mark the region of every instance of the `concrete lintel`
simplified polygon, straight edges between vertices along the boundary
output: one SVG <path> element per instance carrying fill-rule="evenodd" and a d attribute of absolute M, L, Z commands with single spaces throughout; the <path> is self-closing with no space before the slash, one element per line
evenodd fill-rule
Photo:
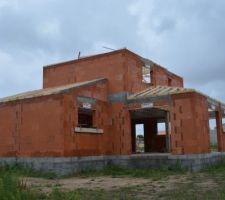
<path fill-rule="evenodd" d="M 104 132 L 103 129 L 93 128 L 87 128 L 75 127 L 74 130 L 76 133 L 103 133 Z"/>
<path fill-rule="evenodd" d="M 93 104 L 97 102 L 97 99 L 89 97 L 83 96 L 78 96 L 77 98 L 78 102 L 81 102 Z"/>
<path fill-rule="evenodd" d="M 170 105 L 172 102 L 172 97 L 167 95 L 166 96 L 162 96 L 150 97 L 138 98 L 128 99 L 126 103 L 128 104 L 133 103 L 144 103 L 153 102 L 153 103 L 159 100 L 167 100 L 169 103 Z"/>
<path fill-rule="evenodd" d="M 132 94 L 130 93 L 125 91 L 123 92 L 112 93 L 108 95 L 108 100 L 110 103 L 117 102 L 126 102 L 128 96 Z"/>

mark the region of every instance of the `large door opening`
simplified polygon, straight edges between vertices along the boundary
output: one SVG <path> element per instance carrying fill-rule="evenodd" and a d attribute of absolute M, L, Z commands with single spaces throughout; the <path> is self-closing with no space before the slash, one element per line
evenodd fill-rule
<path fill-rule="evenodd" d="M 163 153 L 170 152 L 170 140 L 168 112 L 159 109 L 153 108 L 145 108 L 143 109 L 133 110 L 129 112 L 131 112 L 132 142 L 132 152 L 135 153 L 151 153 L 158 152 Z"/>

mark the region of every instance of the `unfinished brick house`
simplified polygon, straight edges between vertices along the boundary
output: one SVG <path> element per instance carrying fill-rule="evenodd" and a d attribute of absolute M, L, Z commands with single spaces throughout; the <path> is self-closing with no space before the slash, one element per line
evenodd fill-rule
<path fill-rule="evenodd" d="M 173 73 L 163 67 L 126 49 L 121 49 L 111 52 L 90 56 L 56 64 L 45 66 L 43 70 L 43 89 L 24 93 L 0 99 L 0 156 L 81 156 L 104 155 L 129 155 L 137 153 L 136 144 L 136 124 L 142 124 L 144 129 L 144 152 L 168 152 L 172 154 L 193 154 L 210 152 L 210 141 L 209 118 L 215 118 L 217 126 L 218 151 L 225 151 L 225 133 L 222 126 L 225 114 L 225 105 L 218 101 L 195 90 L 183 88 L 183 78 Z M 159 133 L 158 123 L 165 125 L 165 134 Z"/>

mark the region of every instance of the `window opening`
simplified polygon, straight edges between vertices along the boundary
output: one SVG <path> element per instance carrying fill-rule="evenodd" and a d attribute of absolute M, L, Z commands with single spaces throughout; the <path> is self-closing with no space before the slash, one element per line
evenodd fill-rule
<path fill-rule="evenodd" d="M 172 79 L 170 78 L 168 78 L 168 86 L 172 86 Z"/>
<path fill-rule="evenodd" d="M 90 109 L 80 108 L 78 110 L 78 127 L 88 128 L 92 128 L 93 126 L 93 115 L 94 111 Z"/>
<path fill-rule="evenodd" d="M 158 122 L 157 125 L 157 135 L 166 135 L 166 123 L 164 122 Z"/>
<path fill-rule="evenodd" d="M 225 134 L 225 116 L 223 116 L 222 121 L 222 125 L 223 131 Z"/>
<path fill-rule="evenodd" d="M 151 73 L 150 66 L 148 65 L 146 65 L 142 67 L 142 82 L 147 83 L 151 83 Z"/>

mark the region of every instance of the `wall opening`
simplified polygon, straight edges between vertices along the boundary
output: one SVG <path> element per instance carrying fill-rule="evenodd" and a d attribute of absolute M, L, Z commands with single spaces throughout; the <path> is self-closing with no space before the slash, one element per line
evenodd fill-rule
<path fill-rule="evenodd" d="M 145 64 L 142 68 L 142 82 L 147 83 L 151 83 L 151 71 L 150 66 L 146 65 Z"/>
<path fill-rule="evenodd" d="M 136 152 L 141 153 L 145 152 L 144 151 L 144 124 L 135 124 L 135 130 L 136 146 Z"/>
<path fill-rule="evenodd" d="M 142 108 L 144 109 L 140 109 L 131 111 L 131 126 L 132 142 L 131 140 L 132 146 L 132 152 L 135 153 L 163 153 L 171 151 L 166 147 L 168 147 L 167 142 L 169 142 L 168 136 L 166 128 L 166 119 L 167 115 L 166 111 L 154 108 Z"/>
<path fill-rule="evenodd" d="M 166 135 L 166 123 L 164 122 L 158 122 L 157 125 L 157 135 Z"/>
<path fill-rule="evenodd" d="M 172 86 L 172 79 L 170 78 L 168 78 L 168 86 Z"/>
<path fill-rule="evenodd" d="M 93 128 L 93 115 L 94 111 L 90 109 L 80 108 L 78 110 L 78 127 L 87 128 Z"/>
<path fill-rule="evenodd" d="M 218 121 L 216 113 L 218 111 L 212 111 L 210 112 L 209 113 L 209 126 L 210 132 L 209 130 L 210 138 L 210 146 L 211 152 L 219 151 L 218 150 L 218 134 L 217 119 Z"/>
<path fill-rule="evenodd" d="M 225 116 L 223 116 L 222 119 L 222 123 L 223 133 L 225 133 Z"/>

